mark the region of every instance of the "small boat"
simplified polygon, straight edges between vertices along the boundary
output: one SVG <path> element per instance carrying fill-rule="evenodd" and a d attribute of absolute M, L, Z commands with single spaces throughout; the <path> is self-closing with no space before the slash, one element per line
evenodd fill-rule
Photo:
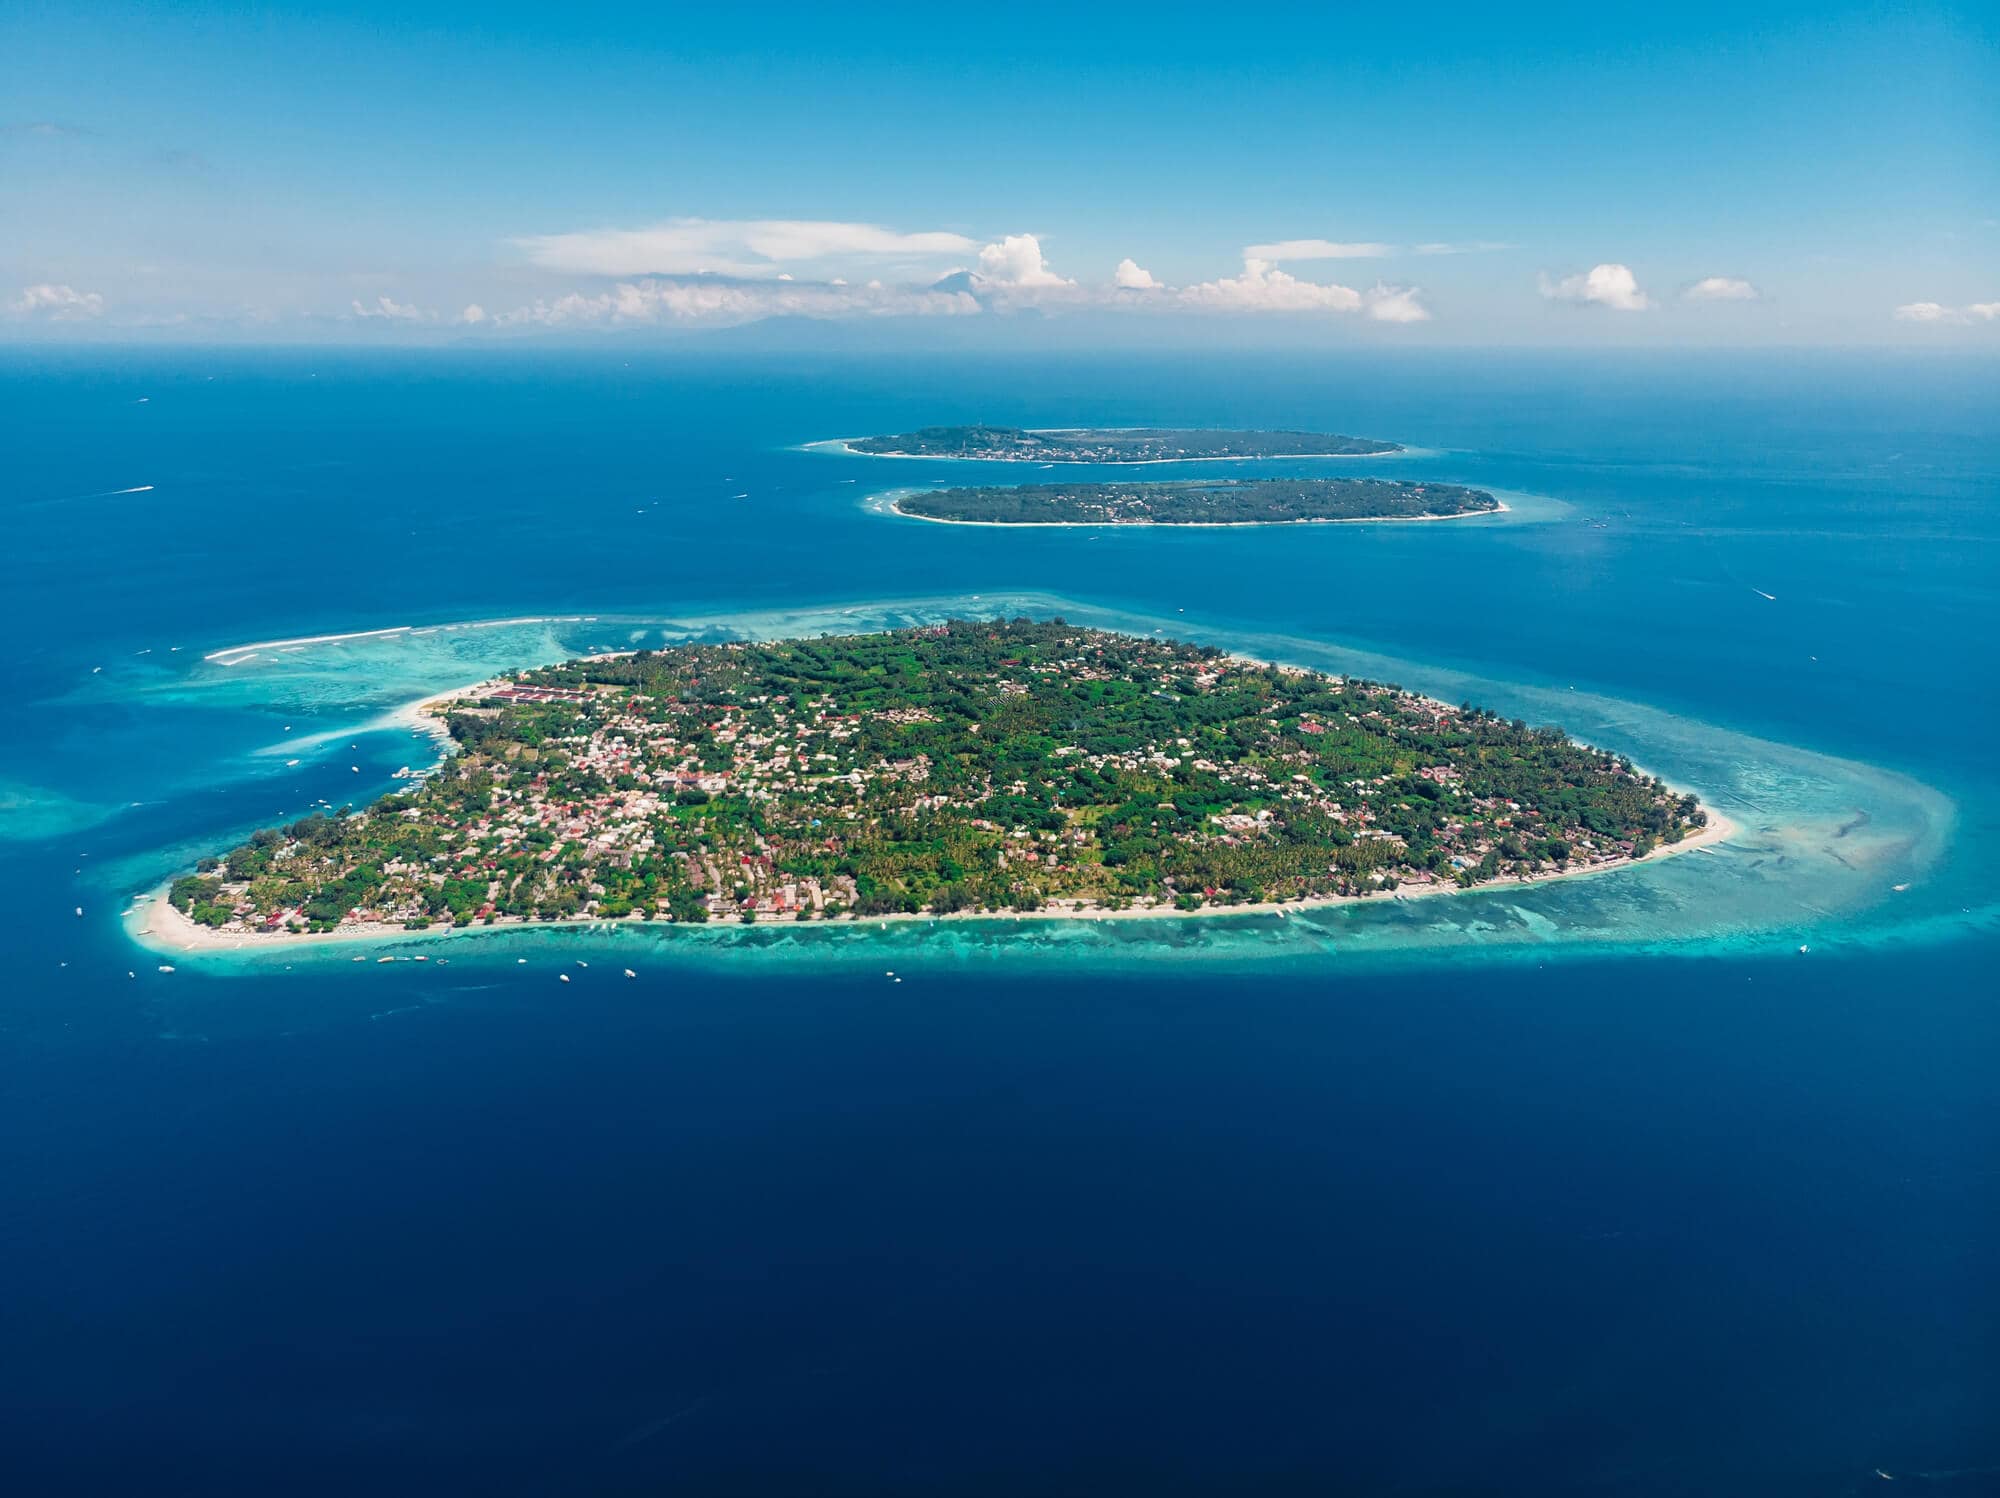
<path fill-rule="evenodd" d="M 1810 949 L 1808 945 L 1802 944 L 1798 949 L 1798 953 L 1801 955 L 1805 955 L 1809 953 Z"/>
<path fill-rule="evenodd" d="M 376 959 L 378 964 L 386 964 L 396 962 L 396 957 L 386 955 Z"/>
<path fill-rule="evenodd" d="M 298 765 L 301 761 L 295 758 L 286 761 L 285 763 L 286 767 L 293 767 Z"/>
<path fill-rule="evenodd" d="M 570 982 L 570 978 L 568 974 L 559 974 L 558 976 L 560 981 L 566 984 Z"/>
<path fill-rule="evenodd" d="M 589 965 L 587 961 L 578 959 L 576 963 L 578 967 L 587 969 Z"/>
<path fill-rule="evenodd" d="M 415 955 L 411 960 L 418 962 L 428 962 L 429 958 L 424 955 Z"/>
<path fill-rule="evenodd" d="M 352 962 L 357 963 L 362 963 L 367 961 L 366 956 L 357 955 L 351 959 Z"/>
<path fill-rule="evenodd" d="M 158 967 L 158 972 L 170 974 L 176 971 L 175 966 L 168 964 L 163 964 Z"/>
<path fill-rule="evenodd" d="M 358 765 L 356 766 L 350 766 L 352 773 L 360 773 Z"/>
<path fill-rule="evenodd" d="M 637 975 L 635 971 L 627 967 L 624 971 L 624 976 L 628 979 L 636 979 Z"/>

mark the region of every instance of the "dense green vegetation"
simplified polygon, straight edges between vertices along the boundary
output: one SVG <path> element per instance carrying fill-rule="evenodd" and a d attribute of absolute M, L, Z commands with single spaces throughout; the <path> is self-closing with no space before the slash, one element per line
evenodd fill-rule
<path fill-rule="evenodd" d="M 1370 455 L 1401 451 L 1399 443 L 1312 432 L 1149 428 L 1029 430 L 985 425 L 926 427 L 910 433 L 855 439 L 845 444 L 854 451 L 868 454 L 1052 463 L 1139 463 L 1198 459 Z"/>
<path fill-rule="evenodd" d="M 1036 485 L 955 488 L 898 496 L 892 506 L 900 513 L 935 519 L 1015 524 L 1242 524 L 1375 519 L 1416 519 L 1487 513 L 1499 510 L 1499 501 L 1486 492 L 1453 485 L 1372 479 L 1263 478 L 1113 483 L 1080 482 Z"/>
<path fill-rule="evenodd" d="M 772 643 L 688 646 L 529 671 L 445 709 L 459 751 L 431 781 L 351 815 L 317 816 L 264 832 L 171 886 L 170 900 L 201 923 L 240 929 L 328 930 L 366 920 L 414 926 L 537 918 L 788 919 L 1144 903 L 1190 908 L 1489 880 L 1641 856 L 1706 821 L 1693 800 L 1562 734 L 1367 683 L 1240 660 L 1203 647 L 1026 619 Z"/>

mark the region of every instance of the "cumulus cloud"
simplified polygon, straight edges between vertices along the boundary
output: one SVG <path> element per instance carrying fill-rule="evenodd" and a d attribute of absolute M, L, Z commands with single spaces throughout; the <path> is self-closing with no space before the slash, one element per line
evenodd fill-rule
<path fill-rule="evenodd" d="M 1114 273 L 1114 283 L 1118 288 L 1130 290 L 1152 290 L 1161 288 L 1161 283 L 1155 279 L 1151 273 L 1128 257 L 1119 262 Z"/>
<path fill-rule="evenodd" d="M 1653 305 L 1650 298 L 1642 291 L 1629 267 L 1618 263 L 1602 263 L 1587 271 L 1552 280 L 1545 273 L 1540 279 L 1541 294 L 1547 299 L 1570 302 L 1582 305 L 1600 305 L 1618 311 L 1629 312 L 1644 311 Z"/>
<path fill-rule="evenodd" d="M 571 273 L 610 276 L 714 274 L 746 279 L 775 276 L 784 266 L 829 261 L 937 257 L 972 252 L 975 242 L 959 234 L 940 231 L 906 233 L 867 223 L 805 220 L 715 220 L 679 217 L 641 230 L 608 229 L 522 237 L 512 241 L 538 267 Z"/>
<path fill-rule="evenodd" d="M 2000 320 L 2000 302 L 1974 303 L 1962 308 L 1951 307 L 1934 301 L 1923 301 L 1901 305 L 1894 309 L 1893 315 L 1897 320 L 1920 323 L 1945 323 L 1960 324 Z"/>
<path fill-rule="evenodd" d="M 19 317 L 38 317 L 53 321 L 75 321 L 98 317 L 105 311 L 105 300 L 101 294 L 93 292 L 79 292 L 68 284 L 41 283 L 25 287 L 18 296 L 10 300 L 7 305 L 9 312 Z"/>
<path fill-rule="evenodd" d="M 1363 300 L 1354 289 L 1330 283 L 1317 283 L 1296 278 L 1261 258 L 1246 257 L 1241 275 L 1187 286 L 1178 291 L 1179 301 L 1189 306 L 1219 311 L 1250 312 L 1324 311 L 1343 312 L 1359 310 Z"/>
<path fill-rule="evenodd" d="M 1412 323 L 1430 320 L 1431 315 L 1420 299 L 1420 289 L 1415 287 L 1398 287 L 1378 283 L 1365 298 L 1367 314 L 1372 320 L 1395 323 Z"/>
<path fill-rule="evenodd" d="M 374 304 L 365 304 L 358 299 L 351 302 L 351 316 L 356 319 L 398 322 L 425 322 L 435 320 L 435 313 L 410 305 L 396 302 L 388 295 L 377 296 Z"/>
<path fill-rule="evenodd" d="M 458 322 L 465 325 L 477 325 L 487 321 L 487 314 L 481 305 L 474 303 L 466 306 L 457 318 Z"/>
<path fill-rule="evenodd" d="M 1246 247 L 1243 252 L 1245 258 L 1273 262 L 1326 259 L 1381 258 L 1393 254 L 1393 246 L 1378 242 L 1335 242 L 1319 238 L 1280 241 Z"/>
<path fill-rule="evenodd" d="M 1023 234 L 1006 236 L 981 248 L 978 254 L 979 275 L 986 281 L 999 286 L 1032 288 L 1074 286 L 1074 282 L 1055 273 L 1047 266 L 1037 235 Z"/>
<path fill-rule="evenodd" d="M 1760 299 L 1761 293 L 1755 285 L 1744 279 L 1721 276 L 1709 276 L 1697 281 L 1686 288 L 1682 294 L 1688 301 L 1751 301 Z"/>

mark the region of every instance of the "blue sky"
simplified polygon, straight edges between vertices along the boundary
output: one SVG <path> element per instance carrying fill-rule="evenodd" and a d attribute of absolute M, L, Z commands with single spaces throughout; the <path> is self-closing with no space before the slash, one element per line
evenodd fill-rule
<path fill-rule="evenodd" d="M 1625 7 L 1306 7 L 432 6 L 415 22 L 400 7 L 40 6 L 17 0 L 0 17 L 0 339 L 202 338 L 358 342 L 666 335 L 786 316 L 878 329 L 1056 326 L 1135 335 L 1463 344 L 1903 342 L 2000 345 L 2000 27 L 1984 8 L 1684 6 L 1633 17 Z"/>

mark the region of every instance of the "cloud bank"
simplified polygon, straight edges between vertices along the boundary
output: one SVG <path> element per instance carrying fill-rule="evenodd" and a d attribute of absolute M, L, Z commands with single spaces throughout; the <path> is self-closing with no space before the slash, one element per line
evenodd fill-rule
<path fill-rule="evenodd" d="M 1296 278 L 1262 258 L 1246 257 L 1241 275 L 1186 286 L 1177 294 L 1184 305 L 1211 310 L 1242 312 L 1345 312 L 1359 310 L 1363 301 L 1358 291 L 1334 283 L 1317 283 Z"/>
<path fill-rule="evenodd" d="M 1893 317 L 1900 321 L 1935 324 L 1965 324 L 2000 320 L 2000 301 L 1970 304 L 1963 307 L 1952 307 L 1933 301 L 1922 301 L 1900 305 L 1893 310 Z"/>
<path fill-rule="evenodd" d="M 100 317 L 105 312 L 105 298 L 99 293 L 78 291 L 68 284 L 40 283 L 23 288 L 20 294 L 7 303 L 7 310 L 14 316 L 26 318 L 41 318 L 51 321 L 76 321 Z"/>
<path fill-rule="evenodd" d="M 575 274 L 610 276 L 715 274 L 747 279 L 777 275 L 785 266 L 816 262 L 912 259 L 971 253 L 976 243 L 962 235 L 941 231 L 905 233 L 869 223 L 807 220 L 717 220 L 682 218 L 635 230 L 608 229 L 521 237 L 511 242 L 537 267 Z"/>

